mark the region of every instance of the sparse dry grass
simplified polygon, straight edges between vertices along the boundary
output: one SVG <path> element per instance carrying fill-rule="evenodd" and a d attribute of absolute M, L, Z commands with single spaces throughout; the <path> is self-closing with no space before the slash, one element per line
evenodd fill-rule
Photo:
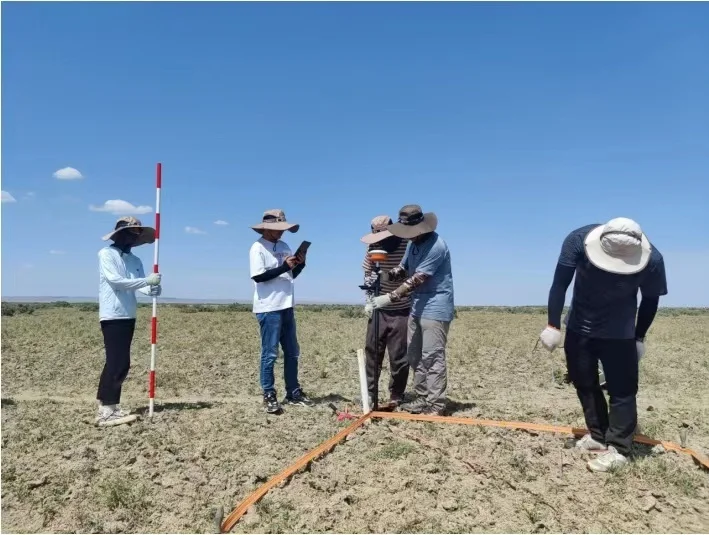
<path fill-rule="evenodd" d="M 142 419 L 132 426 L 101 430 L 92 426 L 96 385 L 104 357 L 96 313 L 91 305 L 2 312 L 2 531 L 9 532 L 211 532 L 213 508 L 223 505 L 227 512 L 257 486 L 342 427 L 326 406 L 329 400 L 342 408 L 358 398 L 356 349 L 363 346 L 365 321 L 356 309 L 298 309 L 297 316 L 302 353 L 301 380 L 307 393 L 321 402 L 312 410 L 291 410 L 281 416 L 266 416 L 261 409 L 258 379 L 258 332 L 253 316 L 241 307 L 161 307 L 157 379 L 157 414 L 152 423 Z M 240 532 L 358 532 L 473 532 L 585 531 L 604 532 L 709 532 L 709 477 L 683 455 L 650 456 L 639 447 L 637 460 L 627 469 L 607 476 L 587 473 L 582 457 L 564 447 L 564 437 L 460 426 L 385 421 L 372 423 L 285 487 L 273 490 L 234 530 Z M 584 423 L 573 388 L 552 383 L 552 361 L 558 378 L 563 374 L 563 353 L 531 352 L 545 318 L 542 309 L 458 312 L 449 343 L 449 393 L 456 415 L 580 425 Z M 709 454 L 709 314 L 697 312 L 687 315 L 663 312 L 649 333 L 647 354 L 641 365 L 640 422 L 644 434 L 679 442 L 679 428 L 687 425 L 689 445 Z M 149 310 L 142 309 L 123 401 L 134 410 L 145 411 L 149 347 Z M 276 383 L 283 396 L 280 360 Z"/>

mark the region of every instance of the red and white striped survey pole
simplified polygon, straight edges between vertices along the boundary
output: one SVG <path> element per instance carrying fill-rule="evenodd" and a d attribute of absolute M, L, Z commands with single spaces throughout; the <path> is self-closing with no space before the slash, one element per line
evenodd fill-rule
<path fill-rule="evenodd" d="M 153 416 L 155 388 L 155 366 L 157 346 L 157 297 L 153 295 L 152 302 L 151 341 L 151 353 L 149 377 L 149 418 Z M 159 251 L 160 229 L 160 205 L 161 195 L 162 167 L 161 163 L 157 163 L 156 176 L 156 202 L 155 225 L 154 260 L 153 273 L 159 273 Z"/>

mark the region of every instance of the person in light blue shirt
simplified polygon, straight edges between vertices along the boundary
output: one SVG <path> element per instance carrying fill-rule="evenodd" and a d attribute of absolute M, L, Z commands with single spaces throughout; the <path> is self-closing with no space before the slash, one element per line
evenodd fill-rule
<path fill-rule="evenodd" d="M 114 242 L 99 251 L 99 319 L 104 340 L 106 360 L 100 377 L 97 395 L 99 404 L 96 422 L 97 426 L 110 426 L 128 423 L 135 420 L 136 416 L 120 408 L 121 389 L 130 368 L 130 351 L 136 323 L 137 307 L 136 290 L 148 296 L 159 296 L 161 292 L 161 274 L 152 273 L 146 277 L 141 260 L 132 253 L 132 248 L 140 245 L 154 243 L 155 229 L 143 226 L 139 220 L 133 217 L 123 217 L 118 220 L 113 231 L 105 236 L 102 240 Z"/>
<path fill-rule="evenodd" d="M 376 309 L 386 306 L 407 296 L 411 296 L 411 311 L 408 324 L 408 361 L 414 372 L 414 389 L 417 396 L 412 402 L 401 405 L 401 409 L 413 413 L 441 415 L 445 412 L 447 383 L 447 369 L 445 352 L 449 328 L 454 316 L 454 293 L 450 252 L 446 243 L 436 232 L 437 218 L 434 213 L 424 213 L 419 205 L 407 205 L 400 210 L 398 222 L 387 227 L 393 235 L 410 240 L 400 266 L 394 268 L 387 274 L 390 280 L 400 281 L 408 276 L 396 290 L 373 299 L 371 306 Z"/>

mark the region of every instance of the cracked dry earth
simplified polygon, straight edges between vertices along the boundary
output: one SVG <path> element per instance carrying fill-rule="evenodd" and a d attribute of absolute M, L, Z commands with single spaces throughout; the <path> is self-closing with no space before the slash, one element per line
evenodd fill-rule
<path fill-rule="evenodd" d="M 364 320 L 336 311 L 316 312 L 301 308 L 297 314 L 302 353 L 301 376 L 306 392 L 319 403 L 312 409 L 292 409 L 280 416 L 266 416 L 261 409 L 258 386 L 258 338 L 253 316 L 244 312 L 187 312 L 176 307 L 161 309 L 157 410 L 153 422 L 145 419 L 147 366 L 149 359 L 148 314 L 143 310 L 133 352 L 133 366 L 125 391 L 125 404 L 144 415 L 133 425 L 100 430 L 93 426 L 95 385 L 102 363 L 102 345 L 94 314 L 71 309 L 48 309 L 2 319 L 2 532 L 170 532 L 214 532 L 214 508 L 222 506 L 227 513 L 262 483 L 348 424 L 336 419 L 326 404 L 355 407 L 358 391 L 355 350 L 363 345 Z M 654 454 L 640 446 L 630 467 L 613 474 L 597 475 L 585 470 L 585 455 L 568 448 L 567 436 L 476 427 L 386 420 L 371 422 L 286 484 L 269 492 L 235 527 L 234 532 L 573 532 L 700 533 L 709 531 L 709 475 L 683 454 Z M 563 356 L 530 351 L 545 320 L 543 313 L 461 312 L 452 327 L 449 345 L 449 389 L 454 415 L 581 426 L 584 422 L 572 387 L 562 384 Z M 680 431 L 687 432 L 688 446 L 709 454 L 709 358 L 706 354 L 709 315 L 659 315 L 648 336 L 648 353 L 642 363 L 639 403 L 641 431 L 652 437 L 678 442 Z M 551 382 L 552 362 L 557 381 Z"/>

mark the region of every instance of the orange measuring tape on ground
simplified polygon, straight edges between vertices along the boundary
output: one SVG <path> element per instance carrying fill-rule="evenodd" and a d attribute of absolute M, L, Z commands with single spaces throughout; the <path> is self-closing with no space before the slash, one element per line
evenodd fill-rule
<path fill-rule="evenodd" d="M 282 471 L 252 493 L 237 506 L 221 524 L 221 532 L 225 533 L 230 531 L 251 506 L 258 502 L 269 490 L 308 466 L 311 462 L 332 450 L 336 445 L 361 426 L 369 419 L 386 419 L 481 426 L 486 427 L 494 427 L 519 430 L 572 434 L 579 437 L 586 433 L 587 429 L 525 422 L 503 421 L 458 417 L 420 415 L 397 412 L 370 412 L 361 416 L 351 424 L 323 443 L 302 456 L 294 463 Z M 682 447 L 674 443 L 652 439 L 643 435 L 636 435 L 633 440 L 638 443 L 649 445 L 661 445 L 667 450 L 686 454 L 691 456 L 695 462 L 709 471 L 709 458 L 694 450 Z"/>
<path fill-rule="evenodd" d="M 221 532 L 224 533 L 230 531 L 240 518 L 245 514 L 247 510 L 264 496 L 270 489 L 286 480 L 299 471 L 305 468 L 314 460 L 327 453 L 350 434 L 360 427 L 371 417 L 371 413 L 361 416 L 348 426 L 329 439 L 305 454 L 294 463 L 282 471 L 256 490 L 238 505 L 224 520 L 221 526 Z"/>

